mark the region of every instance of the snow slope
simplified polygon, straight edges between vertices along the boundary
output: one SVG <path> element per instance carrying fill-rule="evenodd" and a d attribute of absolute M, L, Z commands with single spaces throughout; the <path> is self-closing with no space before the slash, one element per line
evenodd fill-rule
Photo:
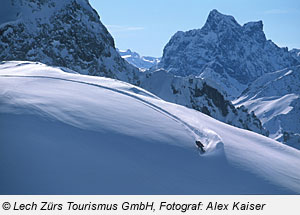
<path fill-rule="evenodd" d="M 269 130 L 271 138 L 278 140 L 294 147 L 300 149 L 300 118 L 299 120 L 300 112 L 300 66 L 296 66 L 266 74 L 255 81 L 244 91 L 240 97 L 233 102 L 237 106 L 244 106 L 257 115 L 265 127 Z"/>
<path fill-rule="evenodd" d="M 249 114 L 247 108 L 236 108 L 230 101 L 225 98 L 223 93 L 218 90 L 219 88 L 212 82 L 208 80 L 192 76 L 184 77 L 176 76 L 164 70 L 157 70 L 155 71 L 146 71 L 144 76 L 141 80 L 141 87 L 153 93 L 166 101 L 186 106 L 202 112 L 218 120 L 237 127 L 253 131 L 266 136 L 268 135 L 268 131 L 262 127 L 262 125 L 260 121 L 253 113 Z"/>
<path fill-rule="evenodd" d="M 255 133 L 230 126 L 192 109 L 163 101 L 147 91 L 129 84 L 108 78 L 86 76 L 64 69 L 49 67 L 43 64 L 27 62 L 3 62 L 0 66 L 0 124 L 1 128 L 0 139 L 0 194 L 7 194 L 293 194 L 300 193 L 300 152 L 273 140 Z M 200 139 L 205 146 L 207 152 L 201 156 L 193 144 L 196 139 Z"/>

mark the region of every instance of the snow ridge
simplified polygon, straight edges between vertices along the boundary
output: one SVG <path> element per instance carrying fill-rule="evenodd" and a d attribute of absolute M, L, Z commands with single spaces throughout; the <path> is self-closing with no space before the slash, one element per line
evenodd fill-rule
<path fill-rule="evenodd" d="M 270 132 L 270 137 L 299 149 L 300 149 L 300 120 L 299 122 L 300 108 L 300 66 L 295 66 L 271 73 L 266 74 L 256 80 L 244 91 L 240 97 L 232 102 L 237 106 L 244 106 L 255 113 L 261 120 L 263 124 Z"/>

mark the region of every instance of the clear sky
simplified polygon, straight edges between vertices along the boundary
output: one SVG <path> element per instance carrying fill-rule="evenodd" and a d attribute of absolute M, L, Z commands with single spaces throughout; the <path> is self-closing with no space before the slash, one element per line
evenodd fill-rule
<path fill-rule="evenodd" d="M 115 42 L 117 48 L 124 49 L 130 48 L 131 50 L 136 51 L 142 55 L 160 57 L 164 47 L 174 33 L 178 31 L 184 31 L 201 28 L 204 24 L 210 11 L 215 8 L 221 13 L 234 16 L 241 25 L 247 22 L 262 20 L 264 24 L 264 31 L 268 39 L 270 39 L 278 45 L 282 47 L 295 48 L 300 48 L 300 0 L 222 0 L 125 0 L 90 0 L 90 4 L 98 11 L 102 22 L 108 29 L 114 38 Z"/>

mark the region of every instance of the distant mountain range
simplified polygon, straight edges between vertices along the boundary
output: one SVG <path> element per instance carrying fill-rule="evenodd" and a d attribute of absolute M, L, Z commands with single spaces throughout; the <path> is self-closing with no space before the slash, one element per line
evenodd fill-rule
<path fill-rule="evenodd" d="M 129 63 L 140 69 L 142 71 L 144 71 L 152 67 L 157 65 L 160 61 L 160 58 L 158 58 L 147 56 L 140 56 L 137 52 L 133 52 L 129 49 L 125 50 L 121 50 L 117 49 L 117 50 L 122 58 L 126 60 Z"/>

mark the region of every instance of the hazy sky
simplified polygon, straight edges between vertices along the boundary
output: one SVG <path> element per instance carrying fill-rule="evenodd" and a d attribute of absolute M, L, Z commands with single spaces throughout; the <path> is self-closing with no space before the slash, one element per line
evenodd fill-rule
<path fill-rule="evenodd" d="M 179 31 L 184 31 L 201 28 L 204 24 L 210 11 L 215 8 L 221 13 L 234 16 L 241 25 L 247 22 L 262 20 L 264 24 L 264 29 L 266 36 L 280 46 L 286 46 L 289 48 L 300 48 L 300 0 L 273 0 L 271 1 L 255 0 L 162 0 L 90 0 L 91 5 L 97 10 L 101 18 L 102 23 L 106 26 L 114 38 L 117 48 L 124 49 L 129 48 L 143 55 L 154 56 L 158 57 L 162 55 L 162 50 L 173 34 Z"/>

